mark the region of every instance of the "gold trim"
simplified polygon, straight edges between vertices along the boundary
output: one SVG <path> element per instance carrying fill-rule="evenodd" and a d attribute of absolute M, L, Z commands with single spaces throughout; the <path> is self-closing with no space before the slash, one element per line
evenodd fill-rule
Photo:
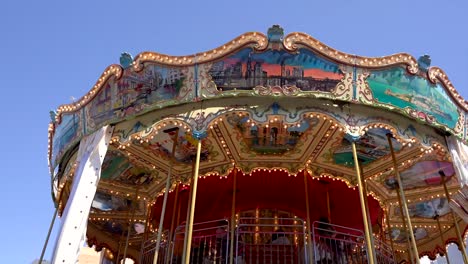
<path fill-rule="evenodd" d="M 427 72 L 427 76 L 430 81 L 435 84 L 439 81 L 449 93 L 449 94 L 455 102 L 466 111 L 468 111 L 468 103 L 458 92 L 455 88 L 452 83 L 449 79 L 447 75 L 441 68 L 437 67 L 430 67 Z"/>
<path fill-rule="evenodd" d="M 144 63 L 155 63 L 167 66 L 173 66 L 177 67 L 188 66 L 192 66 L 196 64 L 201 64 L 213 61 L 219 59 L 240 49 L 250 44 L 254 44 L 253 47 L 256 51 L 262 51 L 267 49 L 268 45 L 268 38 L 263 33 L 257 32 L 249 32 L 239 36 L 231 41 L 223 45 L 211 50 L 186 56 L 171 56 L 154 52 L 142 52 L 135 57 L 132 68 L 137 72 L 143 70 L 144 66 Z"/>
<path fill-rule="evenodd" d="M 304 46 L 313 50 L 325 57 L 333 60 L 339 63 L 366 68 L 370 68 L 374 69 L 400 65 L 407 65 L 406 70 L 414 75 L 419 71 L 417 61 L 414 57 L 407 53 L 399 53 L 382 57 L 367 57 L 348 54 L 337 50 L 328 46 L 307 34 L 298 32 L 288 34 L 284 39 L 283 42 L 285 49 L 291 52 L 297 51 L 300 46 Z"/>
<path fill-rule="evenodd" d="M 120 65 L 112 64 L 106 68 L 89 92 L 82 97 L 77 101 L 70 104 L 66 104 L 60 105 L 57 109 L 56 113 L 55 120 L 49 124 L 48 133 L 48 150 L 49 168 L 51 164 L 53 139 L 55 132 L 56 124 L 60 124 L 61 120 L 62 114 L 67 113 L 71 113 L 79 111 L 95 97 L 96 97 L 99 92 L 107 81 L 112 77 L 119 79 L 123 76 L 123 69 Z M 52 170 L 54 168 L 50 168 Z M 85 118 L 85 116 L 82 117 Z"/>
<path fill-rule="evenodd" d="M 311 49 L 322 56 L 338 63 L 362 68 L 373 69 L 379 69 L 392 66 L 405 65 L 408 72 L 415 75 L 419 70 L 417 60 L 407 53 L 402 53 L 381 57 L 366 57 L 344 53 L 328 46 L 307 34 L 298 32 L 294 32 L 285 36 L 283 43 L 284 49 L 290 52 L 296 52 L 300 46 Z M 251 45 L 257 51 L 263 51 L 267 49 L 270 44 L 266 35 L 259 32 L 248 32 L 237 37 L 227 43 L 209 51 L 202 52 L 187 56 L 171 56 L 153 52 L 143 52 L 137 55 L 129 70 L 140 71 L 144 68 L 145 63 L 155 63 L 167 66 L 178 67 L 189 66 L 206 63 L 217 60 L 235 52 L 244 47 Z M 49 125 L 48 138 L 48 150 L 49 166 L 51 166 L 51 157 L 52 153 L 53 137 L 55 133 L 56 124 L 60 124 L 63 113 L 72 113 L 80 110 L 86 105 L 96 96 L 111 77 L 118 79 L 122 77 L 124 70 L 120 65 L 114 64 L 106 68 L 89 92 L 72 104 L 64 104 L 58 107 L 55 121 Z M 435 83 L 439 80 L 452 97 L 464 110 L 468 111 L 468 104 L 455 89 L 450 81 L 444 71 L 437 67 L 430 67 L 427 74 L 430 81 Z"/>
<path fill-rule="evenodd" d="M 61 113 L 72 113 L 79 110 L 92 100 L 98 93 L 106 82 L 113 76 L 118 79 L 122 78 L 123 71 L 122 66 L 114 64 L 107 67 L 102 74 L 90 91 L 85 95 L 78 100 L 78 101 L 71 104 L 65 104 L 58 107 L 57 111 L 57 115 L 55 119 L 56 122 L 59 123 L 61 122 Z"/>

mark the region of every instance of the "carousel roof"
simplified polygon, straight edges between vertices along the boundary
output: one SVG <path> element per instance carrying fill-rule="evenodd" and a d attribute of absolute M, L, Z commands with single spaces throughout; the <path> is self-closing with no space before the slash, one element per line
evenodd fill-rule
<path fill-rule="evenodd" d="M 468 104 L 457 92 L 442 69 L 430 66 L 430 58 L 426 56 L 417 59 L 404 53 L 381 57 L 369 58 L 340 52 L 303 33 L 290 33 L 284 37 L 282 28 L 274 25 L 266 35 L 258 32 L 246 33 L 215 49 L 188 56 L 172 56 L 146 51 L 133 58 L 127 53 L 122 54 L 119 64 L 107 67 L 90 91 L 75 103 L 61 106 L 53 113 L 49 131 L 49 162 L 52 175 L 54 200 L 61 206 L 67 202 L 76 162 L 77 145 L 83 137 L 108 124 L 115 126 L 110 146 L 104 161 L 98 191 L 93 203 L 88 231 L 92 243 L 110 248 L 126 227 L 130 212 L 134 211 L 133 223 L 145 223 L 149 205 L 156 211 L 159 205 L 156 197 L 163 193 L 173 143 L 172 135 L 162 132 L 167 128 L 178 127 L 173 169 L 174 181 L 171 188 L 182 194 L 184 189 L 176 183 L 189 184 L 197 139 L 202 141 L 200 175 L 205 178 L 200 184 L 201 194 L 216 189 L 221 193 L 217 201 L 229 198 L 232 191 L 232 173 L 241 172 L 243 176 L 253 178 L 239 183 L 240 192 L 258 192 L 257 197 L 238 202 L 243 211 L 252 209 L 252 199 L 258 202 L 254 205 L 270 207 L 281 203 L 251 186 L 259 186 L 298 201 L 304 198 L 295 190 L 282 187 L 305 173 L 314 179 L 309 188 L 316 191 L 324 181 L 335 189 L 334 212 L 338 219 L 354 213 L 353 208 L 339 203 L 350 199 L 347 192 L 357 185 L 350 141 L 355 140 L 367 185 L 374 223 L 381 221 L 383 210 L 389 214 L 393 237 L 400 250 L 405 250 L 406 244 L 395 187 L 395 175 L 386 134 L 391 133 L 399 167 L 420 251 L 433 256 L 443 245 L 438 244 L 434 214 L 439 214 L 447 242 L 455 237 L 448 205 L 440 180 L 440 170 L 447 174 L 449 191 L 454 194 L 460 187 L 444 137 L 450 135 L 467 142 L 465 118 Z M 221 217 L 228 214 L 220 204 L 208 205 L 211 197 L 204 197 L 203 215 L 215 212 Z M 140 232 L 135 227 L 131 242 L 141 242 Z M 271 182 L 261 171 L 279 175 Z M 288 207 L 301 217 L 301 208 Z M 317 206 L 319 212 L 325 210 L 323 204 Z"/>

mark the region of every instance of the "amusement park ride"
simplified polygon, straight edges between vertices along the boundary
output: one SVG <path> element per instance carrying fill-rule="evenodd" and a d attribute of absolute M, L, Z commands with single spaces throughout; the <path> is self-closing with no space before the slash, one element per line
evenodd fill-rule
<path fill-rule="evenodd" d="M 72 104 L 61 106 L 51 114 L 52 121 L 49 127 L 49 158 L 54 203 L 63 222 L 54 250 L 53 263 L 74 263 L 84 240 L 103 254 L 102 263 L 117 263 L 128 258 L 140 263 L 418 263 L 421 256 L 446 255 L 446 244 L 454 242 L 463 249 L 463 239 L 467 232 L 468 189 L 467 156 L 467 122 L 468 104 L 457 92 L 443 71 L 431 65 L 427 55 L 418 59 L 403 53 L 383 57 L 369 58 L 340 52 L 303 33 L 292 33 L 284 36 L 282 27 L 272 26 L 266 35 L 258 32 L 246 33 L 215 49 L 188 56 L 172 56 L 146 51 L 133 58 L 127 53 L 122 54 L 120 65 L 109 66 L 86 95 Z M 467 264 L 466 251 L 461 250 Z"/>

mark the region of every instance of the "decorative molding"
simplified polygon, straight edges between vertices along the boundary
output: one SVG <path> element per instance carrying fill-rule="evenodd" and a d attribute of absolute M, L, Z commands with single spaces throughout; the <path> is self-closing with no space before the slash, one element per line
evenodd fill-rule
<path fill-rule="evenodd" d="M 167 66 L 181 67 L 182 66 L 193 66 L 196 64 L 202 64 L 216 60 L 236 51 L 250 44 L 257 51 L 264 51 L 268 46 L 268 38 L 263 33 L 257 32 L 248 32 L 217 48 L 207 51 L 187 56 L 171 56 L 154 52 L 144 52 L 137 55 L 133 63 L 133 71 L 141 71 L 144 67 L 144 63 L 155 63 Z"/>
<path fill-rule="evenodd" d="M 276 96 L 282 96 L 280 95 L 288 96 L 292 96 L 297 94 L 301 91 L 299 87 L 293 86 L 267 86 L 265 87 L 261 86 L 257 86 L 253 88 L 255 94 L 263 96 L 269 95 Z"/>
<path fill-rule="evenodd" d="M 80 109 L 90 102 L 98 93 L 102 88 L 105 83 L 112 77 L 119 79 L 123 76 L 123 70 L 121 66 L 116 64 L 114 64 L 107 67 L 96 82 L 95 84 L 89 92 L 77 101 L 71 104 L 66 104 L 59 106 L 57 110 L 56 121 L 59 125 L 61 121 L 61 115 L 64 113 L 71 113 L 76 111 Z"/>
<path fill-rule="evenodd" d="M 137 55 L 126 71 L 142 71 L 147 63 L 158 64 L 164 66 L 177 68 L 200 65 L 201 67 L 189 68 L 185 82 L 187 89 L 183 94 L 185 101 L 179 101 L 179 103 L 195 102 L 203 98 L 218 97 L 220 93 L 214 84 L 207 79 L 209 73 L 206 67 L 209 63 L 220 59 L 245 47 L 252 47 L 257 53 L 270 49 L 283 49 L 293 53 L 302 48 L 310 49 L 326 59 L 331 60 L 339 64 L 340 69 L 347 67 L 364 71 L 368 69 L 382 69 L 394 66 L 406 66 L 407 71 L 412 74 L 423 74 L 419 70 L 417 60 L 409 54 L 402 53 L 381 57 L 366 57 L 348 54 L 332 48 L 304 33 L 291 33 L 284 37 L 275 31 L 275 36 L 280 37 L 273 48 L 272 41 L 265 34 L 257 32 L 248 32 L 215 49 L 187 56 L 171 56 L 153 52 L 144 52 Z M 59 106 L 53 120 L 49 126 L 49 141 L 48 152 L 49 162 L 51 161 L 53 138 L 56 129 L 60 124 L 63 114 L 77 112 L 93 100 L 111 78 L 120 79 L 123 75 L 124 69 L 119 65 L 114 64 L 107 67 L 90 91 L 75 103 Z M 455 89 L 444 72 L 440 68 L 430 67 L 427 73 L 427 78 L 434 83 L 440 81 L 453 99 L 461 106 L 463 110 L 468 110 L 468 104 Z M 349 86 L 352 81 L 352 75 L 349 70 L 343 72 L 345 76 L 332 92 L 330 99 L 351 100 Z M 275 96 L 286 95 L 294 95 L 303 96 L 298 87 L 291 87 L 287 89 L 272 87 L 265 89 L 256 88 L 251 91 L 245 91 L 247 96 L 267 94 Z M 365 79 L 367 74 L 362 74 L 358 77 L 358 92 L 357 97 L 366 99 L 365 101 L 372 100 L 372 94 L 370 94 Z M 237 96 L 240 91 L 235 91 L 231 94 L 228 90 L 220 95 Z M 157 106 L 160 108 L 177 103 L 175 100 Z M 460 127 L 458 123 L 454 133 L 460 135 Z M 141 113 L 147 112 L 158 107 L 150 107 Z M 431 123 L 440 128 L 440 124 Z M 375 107 L 383 107 L 376 103 Z"/>
<path fill-rule="evenodd" d="M 437 67 L 430 67 L 427 72 L 427 76 L 429 80 L 433 83 L 437 83 L 437 81 L 438 81 L 443 84 L 447 91 L 448 89 L 449 94 L 455 102 L 465 110 L 468 111 L 468 103 L 458 92 L 455 88 L 452 83 L 449 79 L 447 75 L 441 68 Z"/>
<path fill-rule="evenodd" d="M 419 70 L 417 60 L 409 54 L 405 53 L 399 53 L 382 57 L 367 57 L 348 54 L 337 50 L 328 46 L 307 34 L 298 32 L 294 32 L 287 35 L 284 39 L 283 44 L 286 50 L 292 52 L 296 52 L 301 45 L 309 48 L 317 52 L 326 58 L 329 58 L 339 63 L 365 68 L 374 69 L 382 68 L 391 66 L 406 65 L 406 69 L 412 74 L 416 74 Z"/>
<path fill-rule="evenodd" d="M 342 79 L 335 87 L 332 91 L 333 95 L 338 99 L 349 101 L 351 101 L 353 93 L 353 69 L 351 66 L 347 65 L 339 65 L 339 68 L 343 74 L 344 75 Z"/>
<path fill-rule="evenodd" d="M 374 98 L 373 93 L 367 81 L 366 80 L 367 78 L 370 74 L 371 73 L 367 70 L 358 69 L 356 72 L 357 76 L 356 77 L 357 100 L 358 100 L 362 103 L 368 104 L 372 104 L 374 102 Z"/>

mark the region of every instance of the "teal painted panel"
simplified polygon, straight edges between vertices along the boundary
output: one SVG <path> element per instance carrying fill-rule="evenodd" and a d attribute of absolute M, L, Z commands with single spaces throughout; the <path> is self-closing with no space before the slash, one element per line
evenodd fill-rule
<path fill-rule="evenodd" d="M 102 167 L 101 171 L 101 179 L 112 180 L 123 183 L 127 185 L 146 185 L 151 183 L 156 177 L 150 172 L 144 169 L 140 168 L 134 166 L 126 156 L 114 150 L 109 150 L 106 154 Z"/>
<path fill-rule="evenodd" d="M 58 165 L 58 162 L 62 157 L 65 152 L 71 145 L 79 140 L 83 136 L 82 123 L 82 119 L 81 112 L 77 112 L 72 114 L 61 114 L 61 121 L 59 124 L 55 124 L 55 131 L 53 139 L 51 158 L 52 163 L 51 166 L 53 168 Z"/>
<path fill-rule="evenodd" d="M 375 128 L 368 131 L 361 137 L 356 141 L 356 147 L 358 158 L 363 165 L 366 165 L 385 156 L 390 155 L 390 147 L 388 144 L 388 140 L 386 135 L 389 131 L 387 129 L 379 128 Z M 335 150 L 334 149 L 333 157 L 335 164 L 343 165 L 350 167 L 354 167 L 354 159 L 351 142 L 347 138 L 343 138 L 341 145 Z M 401 143 L 395 140 L 392 140 L 394 150 L 399 151 L 402 147 Z"/>
<path fill-rule="evenodd" d="M 420 117 L 427 115 L 432 116 L 439 123 L 446 126 L 451 129 L 454 129 L 459 118 L 458 109 L 443 87 L 439 84 L 435 85 L 425 78 L 417 75 L 409 75 L 404 68 L 393 68 L 379 71 L 372 71 L 367 80 L 372 91 L 375 102 L 391 105 L 402 109 L 409 108 L 420 113 Z"/>

